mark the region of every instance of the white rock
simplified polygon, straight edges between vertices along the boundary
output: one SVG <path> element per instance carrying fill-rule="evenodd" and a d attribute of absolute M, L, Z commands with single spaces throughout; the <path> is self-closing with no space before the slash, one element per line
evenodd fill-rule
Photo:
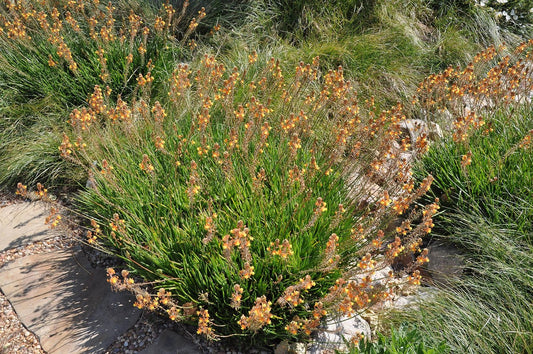
<path fill-rule="evenodd" d="M 291 354 L 306 354 L 306 346 L 304 343 L 296 342 L 298 343 L 293 343 L 289 345 L 289 348 L 288 353 Z"/>
<path fill-rule="evenodd" d="M 432 299 L 436 295 L 438 290 L 433 287 L 423 287 L 418 289 L 418 293 L 411 295 L 405 296 L 401 296 L 394 300 L 392 304 L 392 307 L 400 309 L 400 308 L 404 308 L 408 307 L 410 308 L 417 309 L 420 303 L 428 301 Z"/>
<path fill-rule="evenodd" d="M 325 324 L 325 328 L 318 332 L 315 339 L 311 344 L 308 350 L 308 354 L 321 354 L 324 352 L 330 352 L 333 350 L 338 350 L 343 351 L 347 350 L 346 343 L 356 336 L 363 334 L 364 338 L 371 339 L 371 329 L 369 324 L 359 316 L 349 317 L 343 316 L 331 319 Z"/>

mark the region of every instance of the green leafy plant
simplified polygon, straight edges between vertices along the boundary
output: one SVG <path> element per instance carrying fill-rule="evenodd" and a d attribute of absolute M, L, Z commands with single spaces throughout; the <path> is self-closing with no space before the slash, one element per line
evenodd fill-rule
<path fill-rule="evenodd" d="M 158 10 L 143 2 L 115 3 L 111 5 L 97 1 L 78 2 L 74 1 L 48 2 L 20 1 L 15 3 L 8 2 L 0 6 L 0 91 L 2 98 L 0 105 L 0 135 L 3 148 L 0 152 L 0 183 L 14 185 L 24 174 L 24 180 L 29 183 L 37 181 L 71 185 L 79 181 L 79 170 L 71 173 L 73 166 L 61 162 L 56 146 L 69 115 L 64 111 L 83 104 L 96 85 L 100 85 L 114 98 L 120 97 L 125 100 L 134 95 L 138 80 L 150 70 L 153 75 L 162 77 L 168 74 L 168 63 L 185 60 L 195 43 L 192 37 L 199 21 L 205 16 L 205 12 L 195 13 L 196 19 L 185 25 L 181 24 L 186 4 L 183 9 L 175 9 L 167 3 Z M 21 145 L 25 146 L 24 153 L 14 153 Z M 157 83 L 150 90 L 155 94 L 158 90 Z M 60 176 L 74 177 L 74 182 Z"/>
<path fill-rule="evenodd" d="M 379 354 L 428 354 L 449 353 L 449 348 L 443 343 L 433 348 L 431 348 L 426 344 L 421 332 L 404 324 L 397 329 L 391 329 L 390 334 L 386 335 L 379 333 L 377 341 L 361 341 L 358 347 L 351 348 L 350 353 Z"/>

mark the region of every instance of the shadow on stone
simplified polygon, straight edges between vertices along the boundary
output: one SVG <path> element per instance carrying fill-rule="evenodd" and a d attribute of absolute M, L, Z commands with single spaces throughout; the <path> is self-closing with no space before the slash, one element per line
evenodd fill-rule
<path fill-rule="evenodd" d="M 25 245 L 32 242 L 56 236 L 61 233 L 57 230 L 52 230 L 45 224 L 45 220 L 49 213 L 47 204 L 43 202 L 27 202 L 9 205 L 0 209 L 0 252 L 10 249 Z"/>
<path fill-rule="evenodd" d="M 426 269 L 430 276 L 429 283 L 436 286 L 448 286 L 462 276 L 465 266 L 464 256 L 458 248 L 450 244 L 439 241 L 437 241 L 428 245 L 429 254 L 428 255 L 430 262 L 426 265 Z"/>
<path fill-rule="evenodd" d="M 12 304 L 24 325 L 38 336 L 44 350 L 49 353 L 89 353 L 102 352 L 121 334 L 131 327 L 137 320 L 140 314 L 132 305 L 132 296 L 126 293 L 113 293 L 106 281 L 105 268 L 93 268 L 80 250 L 76 248 L 27 256 L 5 266 L 0 271 L 0 287 Z"/>

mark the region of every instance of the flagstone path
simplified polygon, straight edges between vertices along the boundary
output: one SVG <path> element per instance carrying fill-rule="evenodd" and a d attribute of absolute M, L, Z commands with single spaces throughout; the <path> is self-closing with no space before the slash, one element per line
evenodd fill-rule
<path fill-rule="evenodd" d="M 44 202 L 28 202 L 11 204 L 4 202 L 0 206 L 0 293 L 9 303 L 0 300 L 0 339 L 0 353 L 103 353 L 107 352 L 120 353 L 136 352 L 124 338 L 117 346 L 117 339 L 124 337 L 125 333 L 134 332 L 139 325 L 141 312 L 132 306 L 132 294 L 112 292 L 106 281 L 105 268 L 93 266 L 77 243 L 58 229 L 51 229 L 44 223 L 49 211 Z M 183 353 L 189 354 L 202 352 L 191 340 L 167 328 L 151 344 L 149 340 L 142 353 Z M 29 345 L 16 346 L 13 333 L 7 334 L 8 328 L 12 326 L 13 317 L 20 322 L 20 335 Z"/>

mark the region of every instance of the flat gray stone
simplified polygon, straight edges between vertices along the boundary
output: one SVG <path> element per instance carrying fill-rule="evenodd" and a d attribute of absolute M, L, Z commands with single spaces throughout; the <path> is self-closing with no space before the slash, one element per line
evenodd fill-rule
<path fill-rule="evenodd" d="M 45 220 L 49 213 L 49 209 L 46 203 L 42 202 L 26 202 L 9 205 L 0 208 L 0 252 L 10 249 L 25 245 L 29 243 L 59 235 L 58 229 L 51 229 L 45 224 Z"/>
<path fill-rule="evenodd" d="M 12 304 L 20 319 L 26 327 L 37 335 L 44 350 L 49 353 L 94 353 L 101 352 L 114 342 L 117 337 L 134 325 L 141 313 L 132 306 L 133 297 L 126 292 L 116 293 L 112 292 L 106 280 L 106 271 L 102 268 L 93 268 L 78 248 L 26 256 L 6 265 L 0 269 L 0 288 Z"/>
<path fill-rule="evenodd" d="M 152 345 L 146 348 L 138 354 L 198 354 L 203 352 L 193 343 L 191 339 L 188 339 L 181 335 L 173 331 L 166 329 L 168 330 L 163 331 Z"/>

